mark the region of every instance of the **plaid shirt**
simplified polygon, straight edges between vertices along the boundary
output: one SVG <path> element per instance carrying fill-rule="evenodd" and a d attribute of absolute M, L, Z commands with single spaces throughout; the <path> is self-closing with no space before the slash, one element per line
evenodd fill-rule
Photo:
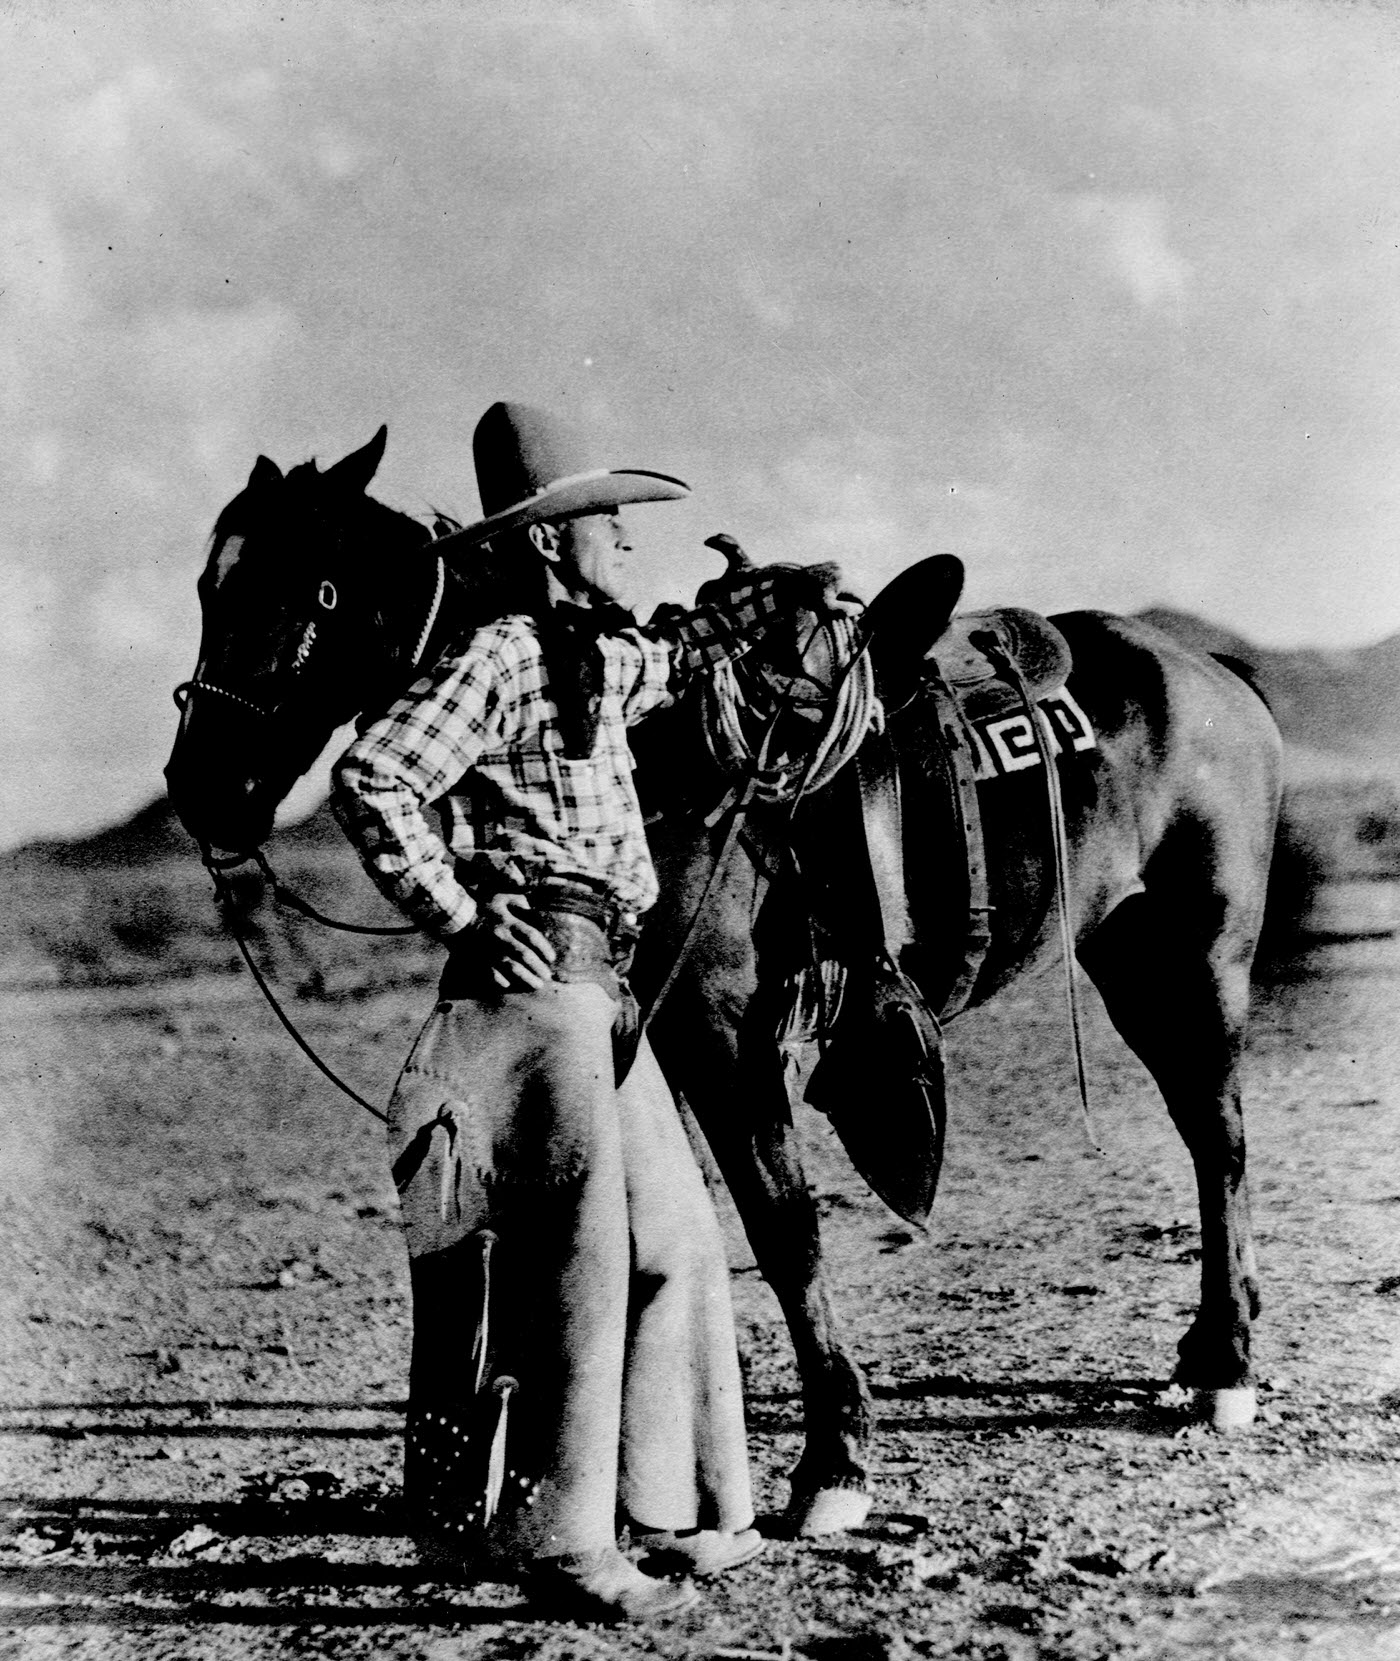
<path fill-rule="evenodd" d="M 515 889 L 547 873 L 600 880 L 622 910 L 640 913 L 654 904 L 658 889 L 633 779 L 626 727 L 671 702 L 691 674 L 739 655 L 784 611 L 770 576 L 729 592 L 726 602 L 598 639 L 604 662 L 597 740 L 590 758 L 567 758 L 538 634 L 531 617 L 512 614 L 476 632 L 464 653 L 444 659 L 364 731 L 336 765 L 333 810 L 379 888 L 424 930 L 445 941 L 472 923 L 478 907 L 469 890 Z M 428 818 L 433 805 L 441 815 L 442 835 Z"/>

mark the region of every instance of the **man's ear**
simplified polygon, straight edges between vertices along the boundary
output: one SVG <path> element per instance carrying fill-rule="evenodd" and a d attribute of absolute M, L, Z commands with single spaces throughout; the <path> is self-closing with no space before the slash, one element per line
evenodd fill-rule
<path fill-rule="evenodd" d="M 559 559 L 560 535 L 556 525 L 548 521 L 531 524 L 527 528 L 527 535 L 532 545 L 543 558 L 551 563 L 557 563 Z"/>

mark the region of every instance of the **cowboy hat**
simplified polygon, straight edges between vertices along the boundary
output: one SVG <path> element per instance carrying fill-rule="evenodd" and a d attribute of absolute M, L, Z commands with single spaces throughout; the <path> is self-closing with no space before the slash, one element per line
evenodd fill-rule
<path fill-rule="evenodd" d="M 689 486 L 675 478 L 649 470 L 590 468 L 579 434 L 548 411 L 520 403 L 496 402 L 477 424 L 473 440 L 474 459 L 484 518 L 439 540 L 439 552 L 449 543 L 462 547 L 479 544 L 498 534 L 537 523 L 611 512 L 624 504 L 679 499 L 689 495 Z"/>

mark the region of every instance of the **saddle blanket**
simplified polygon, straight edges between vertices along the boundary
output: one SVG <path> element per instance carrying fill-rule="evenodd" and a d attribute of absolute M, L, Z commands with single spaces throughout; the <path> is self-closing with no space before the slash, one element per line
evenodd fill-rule
<path fill-rule="evenodd" d="M 1022 708 L 1014 712 L 982 717 L 967 717 L 966 725 L 976 758 L 974 777 L 978 782 L 1040 766 L 1040 756 L 1027 712 Z M 1098 747 L 1092 723 L 1063 685 L 1036 700 L 1047 718 L 1051 751 L 1057 758 L 1067 746 L 1072 754 Z"/>

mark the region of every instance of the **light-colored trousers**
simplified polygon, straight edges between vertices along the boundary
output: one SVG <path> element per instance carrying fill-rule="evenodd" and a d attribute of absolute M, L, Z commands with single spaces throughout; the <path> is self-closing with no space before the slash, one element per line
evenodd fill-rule
<path fill-rule="evenodd" d="M 498 1380 L 503 1372 L 518 1379 L 503 1437 L 505 1495 L 485 1534 L 493 1549 L 526 1561 L 613 1544 L 620 1515 L 651 1529 L 746 1528 L 753 1514 L 727 1264 L 719 1223 L 665 1082 L 645 1040 L 622 1088 L 615 1088 L 610 1032 L 617 1007 L 598 984 L 553 982 L 538 991 L 438 1003 L 410 1055 L 391 1102 L 389 1139 L 414 1279 L 414 1343 L 405 1488 L 410 1509 L 425 1498 L 439 1525 L 451 1529 L 477 1503 L 484 1444 L 500 1430 Z M 475 1453 L 449 1435 L 472 1423 Z M 486 1286 L 487 1342 L 481 1343 L 480 1316 Z"/>

